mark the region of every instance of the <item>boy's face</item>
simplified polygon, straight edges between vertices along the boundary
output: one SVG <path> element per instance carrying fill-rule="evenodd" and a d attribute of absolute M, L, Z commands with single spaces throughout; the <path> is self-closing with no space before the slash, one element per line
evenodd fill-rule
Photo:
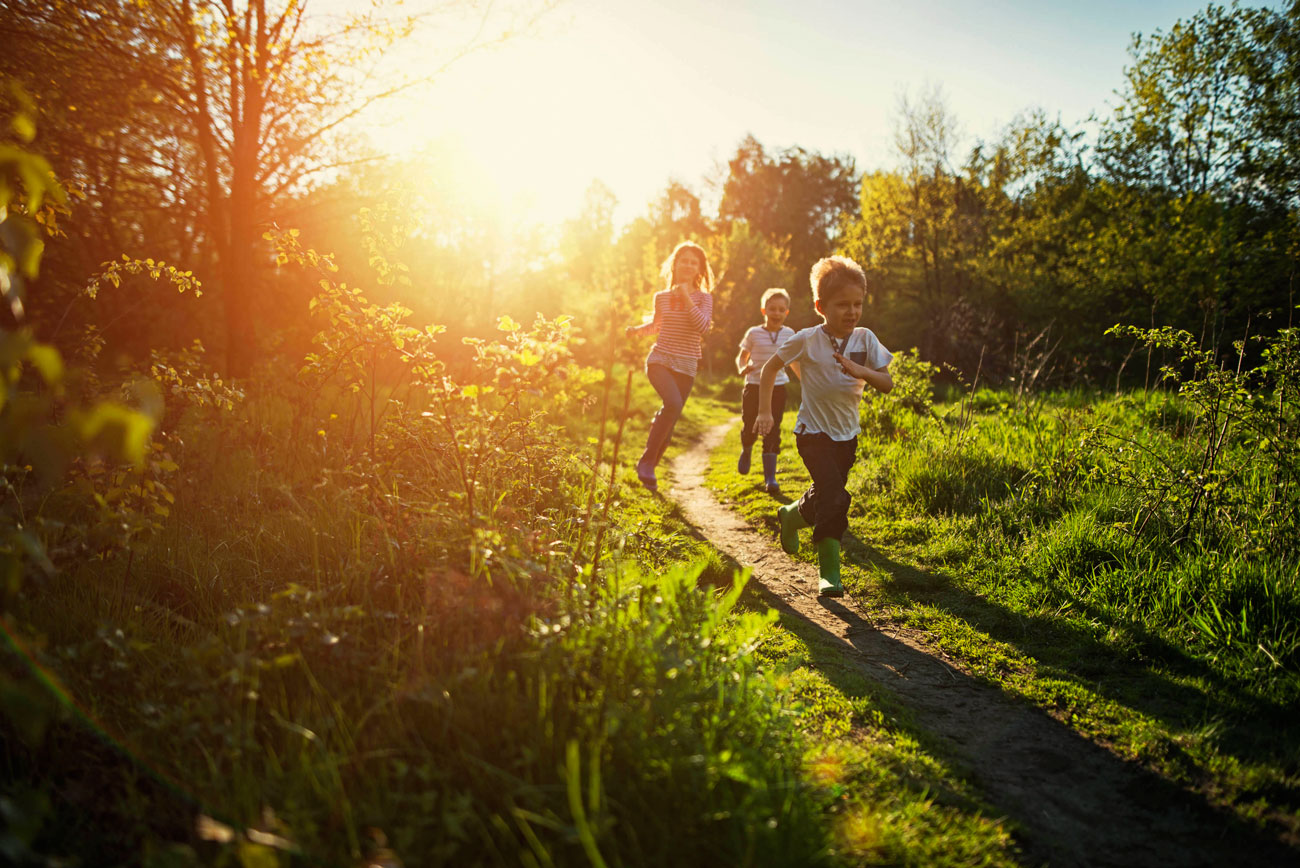
<path fill-rule="evenodd" d="M 762 311 L 769 325 L 779 325 L 783 323 L 788 315 L 789 311 L 789 306 L 787 301 L 783 298 L 779 296 L 774 296 L 767 301 Z"/>
<path fill-rule="evenodd" d="M 840 288 L 828 298 L 816 300 L 815 306 L 818 312 L 823 318 L 829 331 L 839 337 L 847 336 L 856 326 L 861 316 L 864 304 L 865 292 L 861 287 L 850 285 Z"/>

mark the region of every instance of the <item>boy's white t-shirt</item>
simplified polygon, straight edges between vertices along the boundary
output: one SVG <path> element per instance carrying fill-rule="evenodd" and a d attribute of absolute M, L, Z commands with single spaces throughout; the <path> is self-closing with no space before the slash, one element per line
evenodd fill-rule
<path fill-rule="evenodd" d="M 778 354 L 785 364 L 799 362 L 802 396 L 795 429 L 795 434 L 822 433 L 837 441 L 848 441 L 860 434 L 859 404 L 866 382 L 846 374 L 831 354 L 842 342 L 828 334 L 821 325 L 800 330 L 779 347 Z M 873 370 L 883 369 L 892 361 L 893 355 L 867 327 L 856 327 L 843 345 L 842 355 Z"/>
<path fill-rule="evenodd" d="M 746 332 L 739 345 L 740 349 L 748 350 L 750 361 L 755 366 L 745 377 L 745 384 L 758 384 L 761 380 L 761 368 L 783 343 L 795 334 L 794 329 L 783 325 L 775 334 L 762 326 L 753 326 Z M 775 379 L 775 385 L 785 385 L 790 379 L 783 368 Z"/>

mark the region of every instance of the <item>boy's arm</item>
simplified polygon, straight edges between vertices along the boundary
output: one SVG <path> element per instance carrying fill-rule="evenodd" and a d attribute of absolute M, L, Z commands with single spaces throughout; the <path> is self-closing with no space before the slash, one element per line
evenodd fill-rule
<path fill-rule="evenodd" d="M 843 371 L 848 375 L 864 381 L 881 393 L 887 393 L 891 391 L 894 384 L 887 368 L 872 369 L 856 363 L 847 357 L 837 353 L 833 353 L 834 358 L 840 365 Z"/>
<path fill-rule="evenodd" d="M 792 371 L 796 378 L 802 381 L 802 375 L 800 363 L 797 359 L 786 364 L 786 367 Z M 796 333 L 788 327 L 784 327 L 781 333 L 790 332 L 781 342 L 781 347 L 789 340 L 794 337 Z M 779 353 L 780 347 L 777 348 Z"/>
<path fill-rule="evenodd" d="M 752 368 L 749 364 L 750 353 L 748 349 L 742 346 L 735 360 L 736 368 L 741 376 L 746 375 Z"/>
<path fill-rule="evenodd" d="M 766 435 L 771 429 L 774 423 L 771 411 L 771 402 L 775 381 L 778 373 L 785 365 L 779 354 L 773 354 L 763 366 L 761 376 L 759 394 L 759 403 L 753 428 L 754 432 L 759 435 Z"/>
<path fill-rule="evenodd" d="M 866 382 L 882 394 L 886 394 L 892 391 L 894 384 L 892 377 L 888 372 L 887 368 L 879 369 L 867 369 Z"/>

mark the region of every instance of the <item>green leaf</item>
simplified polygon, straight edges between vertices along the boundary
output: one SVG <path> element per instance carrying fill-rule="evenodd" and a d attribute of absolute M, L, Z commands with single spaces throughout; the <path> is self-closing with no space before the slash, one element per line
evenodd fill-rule
<path fill-rule="evenodd" d="M 280 862 L 277 852 L 270 847 L 248 841 L 241 841 L 238 846 L 238 857 L 241 868 L 279 868 Z"/>
<path fill-rule="evenodd" d="M 58 351 L 52 346 L 44 344 L 34 344 L 27 350 L 27 357 L 38 370 L 45 382 L 49 385 L 56 385 L 62 382 L 64 371 L 62 359 Z"/>
<path fill-rule="evenodd" d="M 35 135 L 36 129 L 35 124 L 31 117 L 25 114 L 17 114 L 11 122 L 11 129 L 18 138 L 24 142 L 31 142 Z"/>
<path fill-rule="evenodd" d="M 94 447 L 107 452 L 114 457 L 141 466 L 155 422 L 147 416 L 117 403 L 102 402 L 78 419 L 78 430 L 83 440 Z"/>

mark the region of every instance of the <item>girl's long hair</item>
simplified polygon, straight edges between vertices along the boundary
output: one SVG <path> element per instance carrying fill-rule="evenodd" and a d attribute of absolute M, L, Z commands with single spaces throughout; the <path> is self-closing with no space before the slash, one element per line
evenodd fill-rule
<path fill-rule="evenodd" d="M 665 282 L 663 287 L 670 290 L 673 285 L 673 267 L 677 258 L 683 250 L 691 250 L 697 253 L 704 266 L 696 278 L 696 288 L 710 294 L 715 284 L 715 279 L 707 255 L 702 247 L 693 241 L 683 241 L 676 246 L 672 252 L 664 261 L 661 267 L 661 276 Z"/>

